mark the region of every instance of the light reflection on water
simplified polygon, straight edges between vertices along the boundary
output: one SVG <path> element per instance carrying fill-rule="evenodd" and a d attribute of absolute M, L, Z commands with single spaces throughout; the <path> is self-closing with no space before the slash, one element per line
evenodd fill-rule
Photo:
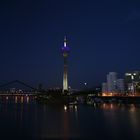
<path fill-rule="evenodd" d="M 140 138 L 139 129 L 140 131 L 140 105 L 131 104 L 127 105 L 121 104 L 112 104 L 106 103 L 99 105 L 95 104 L 94 106 L 78 105 L 66 105 L 58 107 L 59 106 L 50 106 L 43 104 L 39 104 L 36 102 L 34 97 L 26 96 L 17 96 L 13 97 L 0 97 L 0 126 L 1 136 L 6 139 L 13 138 L 21 139 L 22 136 L 26 139 L 30 138 L 37 139 L 52 139 L 50 138 L 57 139 L 74 139 L 72 138 L 86 139 L 90 137 L 95 140 L 109 139 L 125 139 L 127 138 L 139 140 Z"/>
<path fill-rule="evenodd" d="M 34 96 L 30 96 L 26 95 L 28 96 L 22 95 L 24 96 L 0 96 L 0 102 L 3 103 L 29 103 L 30 101 L 31 98 L 31 102 L 35 101 L 35 97 Z"/>
<path fill-rule="evenodd" d="M 127 110 L 134 111 L 135 111 L 136 108 L 140 108 L 140 104 L 123 104 L 117 103 L 119 104 L 113 103 L 115 104 L 111 103 L 104 103 L 102 104 L 101 104 L 97 106 L 97 105 L 93 107 L 95 107 L 106 110 L 113 110 L 117 109 L 121 110 L 125 109 L 125 111 L 127 107 Z"/>

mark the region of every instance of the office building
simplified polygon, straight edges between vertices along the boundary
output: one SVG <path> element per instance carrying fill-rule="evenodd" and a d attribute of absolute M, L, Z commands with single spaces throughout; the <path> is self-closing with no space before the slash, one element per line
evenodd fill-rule
<path fill-rule="evenodd" d="M 108 87 L 107 83 L 102 83 L 102 93 L 108 93 Z"/>
<path fill-rule="evenodd" d="M 125 89 L 127 93 L 131 93 L 134 94 L 138 92 L 140 92 L 140 72 L 138 71 L 131 71 L 133 72 L 129 72 L 125 73 Z"/>
<path fill-rule="evenodd" d="M 108 89 L 108 93 L 116 93 L 117 91 L 117 73 L 115 72 L 109 72 L 109 74 L 107 76 L 107 81 Z"/>
<path fill-rule="evenodd" d="M 124 79 L 117 79 L 117 84 L 116 82 L 117 88 L 117 92 L 120 93 L 124 93 L 125 92 Z"/>

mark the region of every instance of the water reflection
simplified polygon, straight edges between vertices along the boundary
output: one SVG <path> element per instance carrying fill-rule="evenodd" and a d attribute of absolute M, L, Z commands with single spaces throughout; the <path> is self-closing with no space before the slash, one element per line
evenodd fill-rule
<path fill-rule="evenodd" d="M 23 96 L 21 96 L 20 100 L 21 98 L 21 103 L 23 103 L 24 99 L 23 101 Z"/>
<path fill-rule="evenodd" d="M 27 96 L 26 101 L 28 104 L 29 102 L 29 98 L 30 100 L 29 96 Z"/>
<path fill-rule="evenodd" d="M 105 110 L 113 110 L 118 108 L 118 104 L 107 103 L 103 103 L 103 105 L 102 103 L 100 107 Z"/>
<path fill-rule="evenodd" d="M 135 112 L 136 110 L 135 104 L 130 104 L 130 110 L 131 112 Z"/>
<path fill-rule="evenodd" d="M 15 104 L 26 104 L 35 103 L 36 100 L 34 96 L 0 96 L 0 103 L 4 103 L 5 105 L 8 104 L 14 103 Z"/>
<path fill-rule="evenodd" d="M 70 112 L 74 114 L 75 114 L 75 118 L 77 121 L 78 117 L 78 105 L 64 105 L 64 112 Z"/>
<path fill-rule="evenodd" d="M 108 103 L 104 103 L 99 105 L 95 104 L 97 105 L 93 107 L 95 107 L 100 108 L 104 110 L 114 110 L 119 109 L 120 110 L 124 110 L 128 109 L 129 111 L 133 112 L 137 109 L 135 108 L 140 108 L 140 105 L 138 104 L 123 104 L 117 103 L 119 104 Z"/>
<path fill-rule="evenodd" d="M 10 99 L 8 98 L 10 97 L 6 96 L 6 100 Z"/>
<path fill-rule="evenodd" d="M 42 115 L 37 114 L 37 118 L 41 117 L 42 116 L 41 121 L 42 119 L 41 131 L 41 138 L 44 139 L 69 139 L 70 135 L 72 137 L 74 137 L 80 134 L 78 134 L 78 129 L 77 116 L 78 106 L 74 105 L 66 105 L 58 107 L 54 107 L 46 105 L 43 105 L 43 115 Z M 36 121 L 38 121 L 37 119 Z"/>
<path fill-rule="evenodd" d="M 19 102 L 18 101 L 17 96 L 15 96 L 15 103 Z"/>
<path fill-rule="evenodd" d="M 69 117 L 67 112 L 66 114 L 67 108 L 66 104 L 64 107 L 64 114 L 63 112 L 64 116 L 63 115 L 64 119 L 63 124 L 63 129 L 64 139 L 67 140 L 69 135 Z"/>
<path fill-rule="evenodd" d="M 67 106 L 65 104 L 64 106 L 64 110 L 66 113 L 67 109 Z"/>
<path fill-rule="evenodd" d="M 131 104 L 125 105 L 127 104 L 117 104 L 105 103 L 100 105 L 96 104 L 94 106 L 74 105 L 66 105 L 58 107 L 49 106 L 45 104 L 40 104 L 36 103 L 34 97 L 28 96 L 16 96 L 14 97 L 9 97 L 8 100 L 4 97 L 1 97 L 0 100 L 0 131 L 3 131 L 3 135 L 6 137 L 6 132 L 9 138 L 17 137 L 16 134 L 21 137 L 23 136 L 28 139 L 29 135 L 30 136 L 35 139 L 54 139 L 77 139 L 75 138 L 83 139 L 87 139 L 90 137 L 95 140 L 110 139 L 126 139 L 126 136 L 132 138 L 136 139 L 136 138 L 140 139 L 140 133 L 139 135 L 140 125 L 140 105 Z"/>

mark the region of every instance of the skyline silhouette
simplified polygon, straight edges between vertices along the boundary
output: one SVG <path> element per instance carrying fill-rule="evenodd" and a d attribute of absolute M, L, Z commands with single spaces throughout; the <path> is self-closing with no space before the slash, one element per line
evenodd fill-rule
<path fill-rule="evenodd" d="M 69 85 L 73 88 L 83 88 L 85 82 L 90 87 L 99 85 L 105 80 L 105 76 L 108 72 L 113 71 L 118 72 L 122 79 L 125 72 L 139 70 L 140 66 L 139 59 L 140 43 L 139 39 L 140 27 L 140 2 L 135 0 L 133 1 L 113 1 L 109 0 L 105 1 L 95 1 L 89 0 L 85 1 L 79 0 L 71 0 L 67 1 L 63 0 L 56 1 L 54 0 L 32 1 L 30 0 L 26 1 L 13 1 L 7 0 L 0 2 L 0 13 L 1 17 L 0 24 L 0 62 L 1 66 L 0 73 L 0 83 L 3 83 L 17 79 L 28 83 L 34 86 L 38 85 L 38 83 L 42 83 L 45 88 L 58 86 L 62 87 L 63 73 L 63 57 L 61 53 L 61 49 L 63 45 L 63 39 L 66 34 L 68 41 L 68 46 L 72 49 L 68 59 L 69 63 L 69 69 L 68 73 L 69 77 Z"/>

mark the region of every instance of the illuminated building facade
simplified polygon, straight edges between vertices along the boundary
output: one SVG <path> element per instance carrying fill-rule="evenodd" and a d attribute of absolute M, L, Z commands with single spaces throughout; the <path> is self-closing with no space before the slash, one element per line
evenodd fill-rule
<path fill-rule="evenodd" d="M 125 90 L 124 85 L 124 79 L 117 79 L 117 73 L 115 72 L 109 72 L 109 74 L 107 76 L 107 82 L 106 83 L 102 83 L 102 92 L 103 96 L 109 96 L 118 95 L 124 93 Z"/>
<path fill-rule="evenodd" d="M 140 72 L 138 71 L 133 71 L 135 72 L 131 72 L 125 73 L 125 81 L 128 83 L 136 82 L 140 82 Z"/>
<path fill-rule="evenodd" d="M 68 93 L 68 62 L 67 61 L 70 49 L 69 48 L 67 45 L 67 41 L 65 36 L 64 41 L 64 46 L 62 47 L 62 51 L 64 60 L 64 64 L 63 77 L 63 93 L 66 94 Z"/>
<path fill-rule="evenodd" d="M 127 95 L 140 96 L 140 71 L 132 71 L 134 72 L 129 72 L 125 73 L 125 79 L 118 79 L 117 77 L 117 73 L 115 72 L 109 72 L 109 74 L 107 76 L 107 81 L 106 83 L 102 83 L 102 95 L 104 96 L 123 95 Z"/>
<path fill-rule="evenodd" d="M 122 94 L 123 92 L 123 95 L 125 91 L 124 80 L 125 79 L 117 79 L 117 92 Z"/>
<path fill-rule="evenodd" d="M 132 93 L 133 94 L 137 92 L 140 92 L 140 72 L 138 71 L 132 71 L 134 72 L 129 72 L 125 73 L 125 89 L 127 93 Z"/>
<path fill-rule="evenodd" d="M 111 93 L 116 93 L 117 91 L 117 73 L 115 72 L 109 72 L 108 76 L 107 74 L 107 78 L 108 92 Z"/>
<path fill-rule="evenodd" d="M 107 83 L 102 83 L 102 93 L 108 93 L 108 87 Z"/>

